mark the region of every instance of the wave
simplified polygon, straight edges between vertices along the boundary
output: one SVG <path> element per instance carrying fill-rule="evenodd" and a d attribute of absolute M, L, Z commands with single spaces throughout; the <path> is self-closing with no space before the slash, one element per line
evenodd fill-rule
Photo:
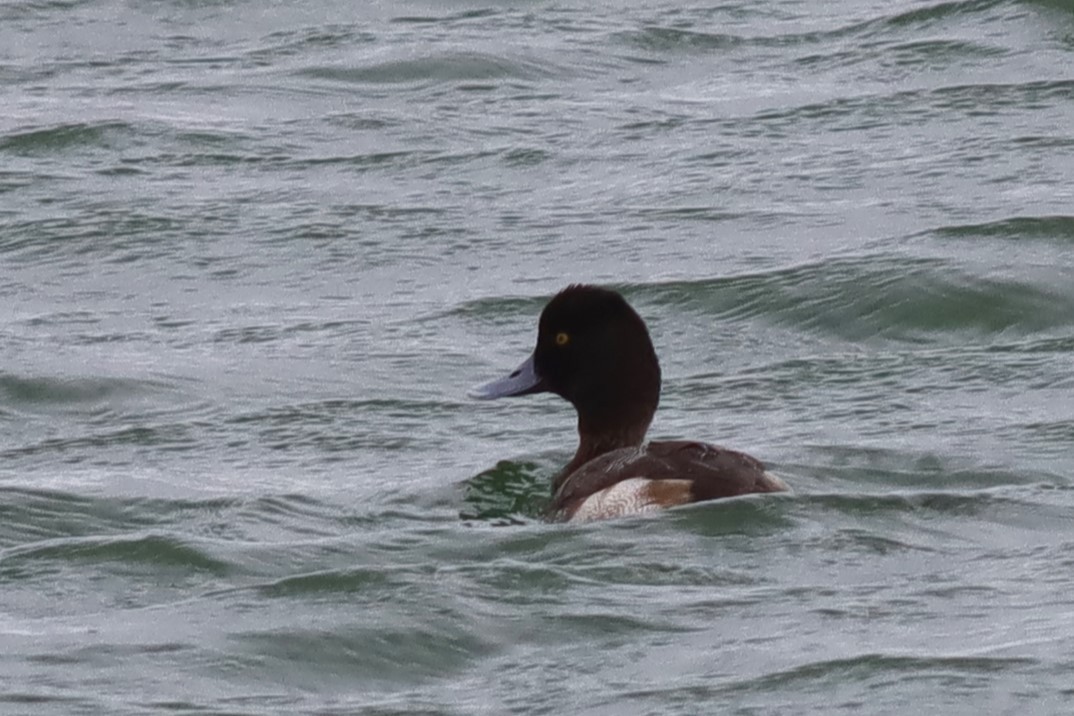
<path fill-rule="evenodd" d="M 950 340 L 964 341 L 967 336 L 998 337 L 1029 336 L 1074 326 L 1074 289 L 1067 285 L 1051 285 L 1019 278 L 976 274 L 950 260 L 883 253 L 840 257 L 711 279 L 630 284 L 606 284 L 622 292 L 653 323 L 660 321 L 646 305 L 659 307 L 670 314 L 736 323 L 761 321 L 856 341 L 873 338 L 895 339 L 916 343 Z M 428 317 L 432 321 L 448 316 L 491 325 L 516 325 L 521 318 L 531 320 L 549 298 L 503 296 L 474 299 Z"/>
<path fill-rule="evenodd" d="M 334 533 L 343 525 L 355 523 L 352 516 L 329 504 L 304 495 L 290 494 L 192 499 L 125 497 L 0 485 L 0 546 L 9 548 L 19 544 L 24 548 L 35 543 L 79 545 L 79 540 L 93 541 L 125 535 L 138 539 L 155 539 L 162 536 L 204 538 L 222 543 L 246 541 L 251 533 L 270 527 L 273 531 L 287 530 L 306 539 Z"/>
<path fill-rule="evenodd" d="M 886 254 L 874 254 L 831 259 L 716 279 L 637 286 L 626 292 L 674 310 L 733 322 L 758 321 L 789 325 L 808 332 L 826 334 L 856 341 L 878 337 L 915 342 L 942 340 L 964 340 L 966 336 L 1028 335 L 1074 326 L 1074 291 L 1068 286 L 1053 286 L 1012 278 L 975 275 L 947 260 Z"/>
<path fill-rule="evenodd" d="M 139 564 L 151 565 L 157 569 L 179 569 L 223 575 L 232 571 L 231 563 L 213 557 L 210 552 L 189 540 L 166 534 L 127 534 L 122 535 L 69 538 L 5 549 L 3 555 L 3 570 L 10 575 L 12 571 L 28 572 L 27 564 L 40 562 Z"/>
<path fill-rule="evenodd" d="M 1047 216 L 1018 216 L 980 223 L 956 224 L 938 227 L 928 232 L 941 238 L 962 239 L 974 239 L 978 238 L 995 239 L 1050 241 L 1063 243 L 1074 241 L 1074 216 L 1066 215 L 1051 215 Z"/>

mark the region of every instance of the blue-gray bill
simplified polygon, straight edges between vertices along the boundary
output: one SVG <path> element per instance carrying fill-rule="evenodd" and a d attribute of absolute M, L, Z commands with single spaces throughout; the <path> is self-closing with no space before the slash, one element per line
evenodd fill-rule
<path fill-rule="evenodd" d="M 535 371 L 533 355 L 530 355 L 521 365 L 505 377 L 471 389 L 468 393 L 469 397 L 482 400 L 489 400 L 506 397 L 523 395 L 545 391 L 542 378 Z"/>

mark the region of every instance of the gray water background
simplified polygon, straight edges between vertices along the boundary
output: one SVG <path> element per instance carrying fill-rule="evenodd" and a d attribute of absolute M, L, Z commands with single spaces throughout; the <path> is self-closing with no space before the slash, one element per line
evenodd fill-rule
<path fill-rule="evenodd" d="M 1074 6 L 1064 0 L 501 3 L 8 0 L 0 7 L 0 714 L 586 714 L 1071 713 L 1074 698 Z M 552 396 L 478 405 L 464 391 L 516 365 L 531 348 L 539 309 L 553 292 L 577 280 L 620 288 L 649 323 L 665 372 L 664 394 L 652 436 L 701 438 L 751 452 L 787 478 L 795 493 L 698 505 L 653 517 L 574 527 L 540 522 L 548 480 L 574 449 L 573 412 Z"/>

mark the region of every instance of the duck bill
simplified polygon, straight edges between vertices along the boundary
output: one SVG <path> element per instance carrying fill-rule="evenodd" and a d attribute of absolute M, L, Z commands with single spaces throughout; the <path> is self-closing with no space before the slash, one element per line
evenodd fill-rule
<path fill-rule="evenodd" d="M 517 368 L 505 377 L 477 387 L 470 390 L 467 394 L 472 398 L 482 400 L 491 400 L 504 397 L 518 396 L 547 391 L 541 378 L 535 371 L 533 354 Z"/>

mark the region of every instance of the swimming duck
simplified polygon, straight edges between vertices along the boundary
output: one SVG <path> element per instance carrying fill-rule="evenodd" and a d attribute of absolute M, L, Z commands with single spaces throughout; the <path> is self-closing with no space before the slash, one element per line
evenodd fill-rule
<path fill-rule="evenodd" d="M 789 487 L 779 478 L 766 471 L 762 463 L 747 454 L 696 441 L 644 441 L 659 401 L 662 372 L 644 321 L 618 292 L 590 285 L 570 285 L 551 299 L 540 315 L 536 347 L 531 355 L 508 376 L 472 390 L 470 396 L 484 400 L 546 392 L 558 395 L 574 405 L 578 418 L 579 445 L 573 458 L 552 480 L 552 518 L 564 521 L 585 521 L 654 511 L 671 506 L 746 494 L 785 491 Z"/>

